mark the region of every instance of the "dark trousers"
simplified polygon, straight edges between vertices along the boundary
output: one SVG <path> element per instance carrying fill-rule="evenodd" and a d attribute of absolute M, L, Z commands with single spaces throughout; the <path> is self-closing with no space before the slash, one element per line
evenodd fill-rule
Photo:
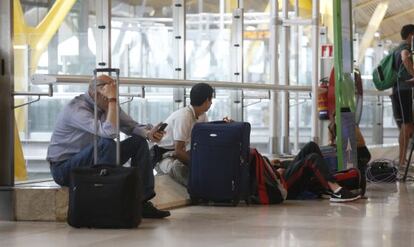
<path fill-rule="evenodd" d="M 100 138 L 98 141 L 98 162 L 93 162 L 93 144 L 91 144 L 82 149 L 82 151 L 68 159 L 64 161 L 58 162 L 51 164 L 51 173 L 56 183 L 62 186 L 69 186 L 70 180 L 70 170 L 76 167 L 91 167 L 95 164 L 116 165 L 116 143 L 114 140 L 106 138 Z M 131 166 L 139 168 L 143 191 L 143 201 L 149 200 L 155 196 L 154 187 L 154 180 L 153 167 L 150 160 L 150 154 L 147 141 L 143 137 L 137 136 L 133 136 L 126 139 L 120 143 L 120 158 L 121 164 L 125 163 L 131 158 Z"/>
<path fill-rule="evenodd" d="M 361 180 L 360 185 L 361 183 L 361 196 L 364 196 L 366 191 L 366 173 L 367 165 L 371 158 L 370 152 L 369 151 L 366 146 L 362 146 L 357 148 L 357 156 L 358 168 L 360 172 Z"/>
<path fill-rule="evenodd" d="M 321 184 L 325 189 L 330 190 L 328 182 L 336 182 L 330 171 L 328 166 L 324 160 L 321 152 L 318 145 L 314 142 L 310 142 L 304 146 L 294 160 L 288 167 L 284 173 L 284 177 L 287 185 L 288 190 L 288 194 L 287 199 L 295 199 L 305 191 L 309 191 L 314 192 L 314 190 L 319 190 Z M 316 184 L 317 186 L 314 188 L 315 183 L 312 181 L 316 179 L 320 185 Z"/>

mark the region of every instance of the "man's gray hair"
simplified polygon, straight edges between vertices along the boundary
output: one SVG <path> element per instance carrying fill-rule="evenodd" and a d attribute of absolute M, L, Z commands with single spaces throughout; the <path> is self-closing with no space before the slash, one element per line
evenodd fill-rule
<path fill-rule="evenodd" d="M 102 86 L 109 83 L 109 82 L 102 79 L 102 78 L 107 77 L 111 78 L 110 77 L 106 75 L 101 75 L 96 78 L 96 87 Z M 89 82 L 89 87 L 88 89 L 89 93 L 93 94 L 95 91 L 94 92 L 95 86 L 95 77 L 92 77 Z"/>

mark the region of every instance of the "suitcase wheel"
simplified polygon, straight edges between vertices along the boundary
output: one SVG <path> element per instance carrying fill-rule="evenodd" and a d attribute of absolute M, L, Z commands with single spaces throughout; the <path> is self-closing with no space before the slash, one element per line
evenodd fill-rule
<path fill-rule="evenodd" d="M 253 202 L 251 202 L 251 198 L 250 197 L 246 199 L 245 198 L 245 202 L 248 206 L 249 205 Z"/>
<path fill-rule="evenodd" d="M 192 196 L 190 196 L 191 205 L 198 205 L 200 201 L 200 199 Z"/>

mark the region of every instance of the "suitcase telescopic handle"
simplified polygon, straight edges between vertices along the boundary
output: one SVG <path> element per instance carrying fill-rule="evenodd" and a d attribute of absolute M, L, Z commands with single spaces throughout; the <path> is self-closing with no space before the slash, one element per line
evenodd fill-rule
<path fill-rule="evenodd" d="M 109 73 L 109 77 L 110 76 L 114 73 L 116 74 L 116 81 L 115 81 L 117 89 L 116 92 L 116 100 L 117 104 L 116 111 L 115 117 L 116 115 L 116 124 L 115 128 L 116 132 L 116 165 L 120 166 L 120 121 L 119 92 L 119 79 L 120 69 L 118 68 L 97 68 L 93 70 L 94 76 L 94 127 L 95 125 L 94 132 L 94 164 L 96 164 L 98 159 L 97 142 L 98 129 L 97 112 L 97 76 L 98 73 L 102 73 L 104 72 Z"/>

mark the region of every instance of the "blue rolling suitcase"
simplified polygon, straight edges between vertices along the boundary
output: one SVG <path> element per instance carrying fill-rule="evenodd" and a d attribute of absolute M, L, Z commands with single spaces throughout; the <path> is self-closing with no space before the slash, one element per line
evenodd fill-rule
<path fill-rule="evenodd" d="M 248 201 L 250 195 L 249 162 L 250 128 L 250 123 L 238 122 L 226 123 L 221 121 L 219 122 L 197 123 L 192 130 L 191 153 L 191 162 L 188 186 L 188 192 L 193 203 L 198 203 L 199 201 L 221 203 L 230 203 L 236 206 L 240 200 L 244 200 Z"/>

